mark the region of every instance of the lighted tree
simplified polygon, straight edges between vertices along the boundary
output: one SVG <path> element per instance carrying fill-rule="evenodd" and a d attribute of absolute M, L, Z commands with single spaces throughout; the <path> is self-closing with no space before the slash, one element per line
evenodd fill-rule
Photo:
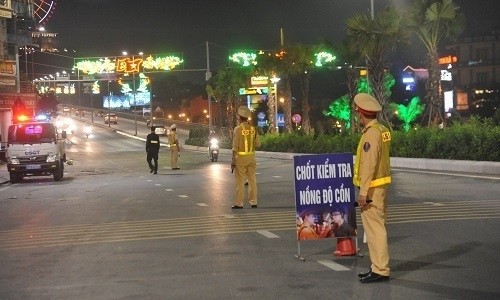
<path fill-rule="evenodd" d="M 351 127 L 350 118 L 351 114 L 350 109 L 350 100 L 348 95 L 344 95 L 331 103 L 328 108 L 328 110 L 323 112 L 324 115 L 327 116 L 343 121 L 346 125 L 347 130 Z"/>
<path fill-rule="evenodd" d="M 445 122 L 443 107 L 443 99 L 440 93 L 440 69 L 438 61 L 439 51 L 439 45 L 446 39 L 453 40 L 459 36 L 465 28 L 465 17 L 459 6 L 455 4 L 453 0 L 418 0 L 411 3 L 406 21 L 427 49 L 427 62 L 429 73 L 429 78 L 426 83 L 427 94 L 426 98 L 428 105 L 426 114 L 428 118 L 428 125 L 437 125 Z"/>
<path fill-rule="evenodd" d="M 406 106 L 402 104 L 392 103 L 390 105 L 392 109 L 396 112 L 397 118 L 404 122 L 403 128 L 406 133 L 411 127 L 411 123 L 415 121 L 418 116 L 422 114 L 425 109 L 425 105 L 421 104 L 420 97 L 415 97 L 411 99 L 410 103 Z"/>

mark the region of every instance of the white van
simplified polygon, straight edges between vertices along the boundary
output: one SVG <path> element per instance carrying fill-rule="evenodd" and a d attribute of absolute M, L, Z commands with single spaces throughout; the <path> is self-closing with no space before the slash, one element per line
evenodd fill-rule
<path fill-rule="evenodd" d="M 64 170 L 64 162 L 66 161 L 65 144 L 66 132 L 59 133 L 53 123 L 45 122 L 30 122 L 11 125 L 8 130 L 8 137 L 6 153 L 7 165 L 11 183 L 19 182 L 25 176 L 34 176 L 53 175 L 55 181 L 59 181 L 63 178 Z"/>

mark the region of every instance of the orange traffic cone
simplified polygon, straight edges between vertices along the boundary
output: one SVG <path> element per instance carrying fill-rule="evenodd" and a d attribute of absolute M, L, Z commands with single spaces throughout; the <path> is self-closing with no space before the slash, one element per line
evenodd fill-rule
<path fill-rule="evenodd" d="M 355 255 L 356 253 L 356 247 L 354 242 L 353 239 L 348 237 L 349 238 L 337 238 L 337 245 L 336 249 L 333 254 L 336 256 L 346 256 Z"/>

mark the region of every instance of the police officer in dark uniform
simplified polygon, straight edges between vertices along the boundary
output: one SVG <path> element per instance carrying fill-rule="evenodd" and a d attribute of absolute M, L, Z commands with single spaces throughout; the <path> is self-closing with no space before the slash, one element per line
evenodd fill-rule
<path fill-rule="evenodd" d="M 160 147 L 160 141 L 159 137 L 155 132 L 155 126 L 151 126 L 151 132 L 147 136 L 146 144 L 147 160 L 150 169 L 150 173 L 152 173 L 157 174 L 158 166 L 158 155 Z M 154 164 L 152 162 L 153 160 Z"/>

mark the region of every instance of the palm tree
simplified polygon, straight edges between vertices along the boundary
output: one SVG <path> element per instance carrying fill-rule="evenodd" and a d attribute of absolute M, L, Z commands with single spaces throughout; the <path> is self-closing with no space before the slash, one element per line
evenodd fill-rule
<path fill-rule="evenodd" d="M 347 21 L 347 29 L 348 43 L 351 50 L 358 52 L 366 59 L 366 65 L 368 72 L 368 76 L 369 90 L 373 92 L 374 97 L 378 100 L 383 108 L 381 115 L 383 121 L 390 126 L 389 117 L 389 100 L 387 91 L 385 89 L 385 80 L 389 65 L 389 56 L 400 43 L 406 43 L 409 37 L 408 32 L 403 23 L 404 15 L 396 9 L 390 7 L 377 14 L 373 20 L 369 14 L 357 14 L 351 17 Z"/>
<path fill-rule="evenodd" d="M 265 76 L 269 78 L 274 77 L 278 75 L 278 67 L 280 59 L 276 54 L 278 52 L 272 51 L 266 51 L 258 54 L 256 58 L 257 62 L 254 68 L 253 72 L 257 75 Z M 276 121 L 275 109 L 278 104 L 278 100 L 276 96 L 271 97 L 269 92 L 267 104 L 268 107 L 269 125 L 268 133 L 279 133 L 275 131 L 277 126 Z M 268 90 L 271 91 L 271 81 L 268 81 Z"/>
<path fill-rule="evenodd" d="M 236 109 L 239 104 L 240 95 L 239 94 L 239 90 L 241 87 L 246 85 L 249 74 L 249 70 L 244 68 L 232 68 L 226 65 L 221 67 L 209 81 L 209 84 L 213 92 L 214 97 L 218 103 L 219 107 L 218 111 L 225 114 L 225 116 L 221 116 L 220 121 L 220 126 L 232 128 L 236 125 L 236 120 L 235 115 Z M 225 103 L 225 107 L 221 106 Z"/>
<path fill-rule="evenodd" d="M 352 101 L 354 97 L 358 91 L 359 87 L 358 85 L 359 81 L 359 70 L 354 67 L 359 66 L 362 59 L 362 55 L 357 51 L 352 51 L 350 48 L 347 40 L 344 40 L 341 44 L 336 47 L 334 51 L 339 56 L 339 60 L 343 63 L 338 64 L 341 69 L 345 70 L 346 74 L 347 98 L 349 99 L 350 115 L 350 120 L 347 120 L 350 124 L 351 131 L 354 132 L 356 127 L 355 124 L 355 114 L 353 113 L 354 107 Z"/>
<path fill-rule="evenodd" d="M 310 78 L 314 65 L 314 61 L 315 47 L 301 44 L 293 45 L 287 48 L 287 54 L 292 61 L 294 61 L 291 67 L 291 75 L 298 76 L 300 84 L 302 97 L 302 126 L 305 133 L 310 135 L 311 129 L 309 111 L 310 111 L 309 100 L 309 90 Z"/>
<path fill-rule="evenodd" d="M 440 75 L 440 70 L 438 60 L 438 47 L 440 42 L 445 39 L 454 39 L 462 32 L 465 27 L 465 16 L 460 11 L 459 7 L 454 4 L 452 0 L 414 0 L 408 11 L 408 24 L 420 39 L 427 49 L 427 61 L 429 73 L 429 78 L 426 84 L 427 93 L 426 97 L 428 102 L 426 113 L 428 120 L 428 125 L 444 124 L 443 107 L 443 99 L 439 93 Z"/>

